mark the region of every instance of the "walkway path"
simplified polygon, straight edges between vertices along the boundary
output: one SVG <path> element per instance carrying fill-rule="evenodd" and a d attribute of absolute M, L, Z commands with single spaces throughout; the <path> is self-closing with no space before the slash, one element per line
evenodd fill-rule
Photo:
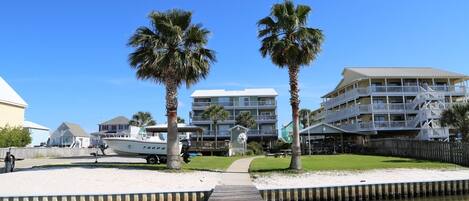
<path fill-rule="evenodd" d="M 239 201 L 244 200 L 257 201 L 261 201 L 263 200 L 259 192 L 256 187 L 252 184 L 249 173 L 249 166 L 253 159 L 258 157 L 252 157 L 250 158 L 245 158 L 237 160 L 222 174 L 221 185 L 217 185 L 210 196 L 208 201 Z"/>

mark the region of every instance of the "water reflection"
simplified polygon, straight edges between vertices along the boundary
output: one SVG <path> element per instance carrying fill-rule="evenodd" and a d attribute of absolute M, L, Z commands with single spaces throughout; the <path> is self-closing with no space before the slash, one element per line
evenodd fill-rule
<path fill-rule="evenodd" d="M 462 196 L 442 196 L 428 197 L 416 198 L 400 199 L 400 201 L 469 201 L 469 195 L 466 195 Z"/>

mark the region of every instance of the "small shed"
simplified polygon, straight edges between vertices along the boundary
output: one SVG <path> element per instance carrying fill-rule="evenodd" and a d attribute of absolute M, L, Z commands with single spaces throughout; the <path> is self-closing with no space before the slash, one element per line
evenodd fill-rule
<path fill-rule="evenodd" d="M 235 126 L 229 129 L 230 133 L 229 155 L 230 156 L 231 156 L 239 154 L 244 154 L 246 150 L 247 134 L 249 130 L 248 128 L 239 125 L 235 125 Z"/>

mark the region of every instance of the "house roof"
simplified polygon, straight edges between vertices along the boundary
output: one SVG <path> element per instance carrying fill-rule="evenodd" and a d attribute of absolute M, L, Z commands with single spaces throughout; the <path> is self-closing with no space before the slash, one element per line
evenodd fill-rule
<path fill-rule="evenodd" d="M 23 126 L 23 128 L 35 129 L 40 130 L 49 131 L 49 128 L 46 127 L 33 122 L 28 121 L 24 121 Z"/>
<path fill-rule="evenodd" d="M 1 76 L 0 78 L 0 102 L 2 102 L 8 104 L 14 105 L 22 107 L 27 107 L 27 104 L 16 92 Z"/>
<path fill-rule="evenodd" d="M 114 125 L 125 124 L 129 124 L 129 119 L 123 116 L 119 116 L 117 117 L 116 117 L 110 120 L 104 122 L 99 125 Z"/>
<path fill-rule="evenodd" d="M 463 80 L 469 80 L 469 76 L 462 74 L 439 69 L 430 67 L 345 67 L 342 73 L 343 78 L 336 87 L 335 90 L 340 89 L 353 83 L 360 80 L 372 78 L 459 78 Z"/>
<path fill-rule="evenodd" d="M 351 133 L 355 133 L 337 127 L 330 124 L 324 123 L 320 123 L 313 125 L 303 129 L 300 132 L 301 135 L 307 134 L 312 135 L 319 135 L 336 134 Z"/>
<path fill-rule="evenodd" d="M 67 127 L 72 135 L 76 137 L 89 137 L 89 135 L 77 124 L 72 123 L 68 122 L 64 122 L 63 124 Z"/>
<path fill-rule="evenodd" d="M 204 97 L 222 97 L 243 96 L 276 96 L 279 94 L 272 88 L 252 88 L 254 89 L 234 90 L 223 90 L 225 89 L 217 90 L 195 90 L 191 95 L 191 97 L 199 97 L 197 98 Z"/>

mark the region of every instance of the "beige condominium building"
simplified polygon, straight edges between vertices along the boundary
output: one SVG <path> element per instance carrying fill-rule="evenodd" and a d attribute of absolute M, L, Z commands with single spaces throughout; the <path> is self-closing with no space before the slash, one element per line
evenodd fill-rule
<path fill-rule="evenodd" d="M 25 109 L 27 106 L 27 104 L 5 80 L 0 76 L 0 127 L 9 126 L 23 126 L 24 120 Z"/>
<path fill-rule="evenodd" d="M 314 117 L 315 121 L 328 123 L 348 131 L 366 133 L 379 137 L 413 137 L 423 140 L 445 140 L 449 138 L 449 129 L 440 125 L 440 119 L 442 111 L 454 104 L 467 102 L 469 93 L 468 86 L 469 76 L 434 68 L 414 68 L 394 67 L 358 68 L 344 68 L 342 73 L 343 77 L 334 90 L 323 96 L 323 101 L 320 109 L 316 112 Z"/>
<path fill-rule="evenodd" d="M 264 146 L 277 140 L 277 106 L 276 102 L 277 92 L 271 88 L 258 88 L 256 89 L 232 90 L 197 90 L 193 92 L 191 96 L 193 99 L 192 106 L 192 110 L 190 114 L 191 124 L 202 127 L 205 130 L 203 135 L 205 139 L 209 140 L 214 138 L 214 131 L 215 129 L 212 121 L 203 117 L 202 112 L 211 105 L 219 105 L 223 106 L 225 110 L 229 112 L 229 117 L 225 120 L 221 122 L 218 122 L 218 139 L 229 139 L 229 129 L 236 125 L 236 116 L 243 112 L 248 112 L 253 116 L 256 121 L 256 126 L 248 131 L 248 141 L 254 140 L 264 142 Z"/>

